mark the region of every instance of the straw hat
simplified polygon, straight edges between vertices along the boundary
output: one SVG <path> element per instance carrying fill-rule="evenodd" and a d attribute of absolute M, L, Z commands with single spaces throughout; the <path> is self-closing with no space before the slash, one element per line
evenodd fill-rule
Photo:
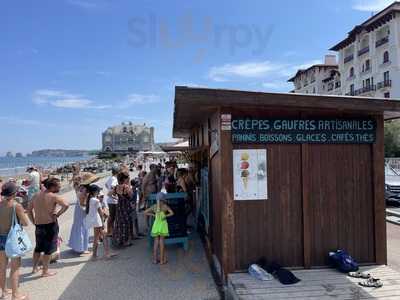
<path fill-rule="evenodd" d="M 92 173 L 86 172 L 80 174 L 81 180 L 80 185 L 89 185 L 99 180 L 100 178 L 96 175 Z"/>

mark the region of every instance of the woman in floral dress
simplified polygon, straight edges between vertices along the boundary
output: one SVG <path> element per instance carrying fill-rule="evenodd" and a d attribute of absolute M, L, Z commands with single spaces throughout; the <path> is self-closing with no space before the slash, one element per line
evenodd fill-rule
<path fill-rule="evenodd" d="M 117 206 L 116 215 L 113 232 L 113 241 L 115 245 L 122 246 L 131 246 L 134 238 L 133 221 L 131 216 L 133 207 L 131 202 L 133 197 L 133 191 L 130 184 L 129 174 L 126 172 L 120 172 L 117 176 L 118 181 L 118 185 L 116 186 L 114 191 L 118 198 L 118 202 Z"/>

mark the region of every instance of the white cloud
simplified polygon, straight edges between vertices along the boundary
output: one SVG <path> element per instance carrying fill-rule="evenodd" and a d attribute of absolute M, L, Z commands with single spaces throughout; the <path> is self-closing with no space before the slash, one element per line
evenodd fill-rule
<path fill-rule="evenodd" d="M 271 77 L 275 78 L 288 77 L 292 75 L 299 69 L 303 69 L 308 67 L 312 65 L 321 63 L 321 60 L 313 60 L 308 62 L 299 64 L 291 64 L 283 62 L 272 62 L 268 61 L 252 62 L 247 62 L 235 64 L 227 64 L 220 66 L 212 67 L 208 73 L 208 77 L 212 80 L 218 82 L 223 82 L 232 81 L 240 79 L 246 79 L 267 78 Z"/>
<path fill-rule="evenodd" d="M 131 105 L 136 104 L 147 104 L 159 102 L 160 98 L 156 95 L 152 95 L 134 94 L 130 94 L 126 103 Z"/>
<path fill-rule="evenodd" d="M 282 68 L 282 65 L 276 64 L 269 61 L 265 61 L 261 62 L 248 62 L 236 64 L 227 64 L 220 66 L 212 67 L 209 72 L 208 77 L 214 81 L 221 82 L 228 81 L 232 78 L 236 77 L 249 78 L 258 78 L 266 76 L 267 74 L 278 70 Z"/>
<path fill-rule="evenodd" d="M 352 8 L 356 10 L 362 11 L 373 12 L 377 12 L 382 10 L 394 2 L 393 0 L 353 0 L 353 4 Z"/>
<path fill-rule="evenodd" d="M 63 91 L 59 90 L 45 89 L 41 89 L 34 92 L 33 102 L 39 105 L 49 105 L 55 107 L 61 108 L 76 109 L 103 109 L 111 107 L 110 105 L 95 105 L 93 101 L 85 98 L 84 96 L 77 94 L 73 94 Z"/>
<path fill-rule="evenodd" d="M 92 105 L 92 101 L 85 99 L 65 99 L 61 100 L 56 100 L 52 102 L 52 105 L 56 107 L 65 108 L 88 108 Z"/>
<path fill-rule="evenodd" d="M 322 60 L 311 60 L 306 62 L 297 62 L 297 63 L 261 61 L 257 62 L 246 62 L 234 64 L 228 64 L 221 66 L 217 66 L 210 69 L 208 76 L 211 80 L 218 82 L 227 82 L 231 81 L 238 82 L 246 82 L 252 85 L 260 85 L 270 91 L 283 92 L 287 92 L 292 89 L 292 85 L 286 81 L 300 69 L 305 69 L 313 65 L 322 63 Z"/>
<path fill-rule="evenodd" d="M 68 3 L 72 5 L 80 7 L 86 9 L 92 9 L 97 8 L 99 4 L 94 1 L 80 0 L 67 0 L 67 4 Z"/>

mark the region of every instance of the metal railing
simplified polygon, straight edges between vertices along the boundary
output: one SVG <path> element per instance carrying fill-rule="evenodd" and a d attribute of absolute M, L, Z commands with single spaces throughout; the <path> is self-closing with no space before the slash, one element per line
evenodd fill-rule
<path fill-rule="evenodd" d="M 378 89 L 381 89 L 385 87 L 391 87 L 392 83 L 391 84 L 391 80 L 385 80 L 383 81 L 378 83 L 377 86 Z"/>
<path fill-rule="evenodd" d="M 344 63 L 347 63 L 353 60 L 354 59 L 354 55 L 352 54 L 344 58 Z"/>
<path fill-rule="evenodd" d="M 358 51 L 358 56 L 360 56 L 364 54 L 369 52 L 369 46 L 366 47 Z"/>
<path fill-rule="evenodd" d="M 376 40 L 376 48 L 377 48 L 384 44 L 389 42 L 389 36 L 387 36 L 383 38 L 378 40 L 377 42 Z"/>
<path fill-rule="evenodd" d="M 368 85 L 366 86 L 361 88 L 354 91 L 355 95 L 359 95 L 373 91 L 377 90 L 376 89 L 376 85 Z"/>
<path fill-rule="evenodd" d="M 359 89 L 345 93 L 345 95 L 356 96 L 373 91 L 376 91 L 376 85 L 369 85 L 364 87 L 363 87 Z"/>

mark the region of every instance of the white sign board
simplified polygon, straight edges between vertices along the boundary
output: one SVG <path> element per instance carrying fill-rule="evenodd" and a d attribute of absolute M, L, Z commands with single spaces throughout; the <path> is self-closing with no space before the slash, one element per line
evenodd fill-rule
<path fill-rule="evenodd" d="M 233 170 L 234 200 L 264 200 L 268 199 L 267 186 L 267 153 L 266 149 L 259 150 L 245 149 L 233 150 Z"/>

